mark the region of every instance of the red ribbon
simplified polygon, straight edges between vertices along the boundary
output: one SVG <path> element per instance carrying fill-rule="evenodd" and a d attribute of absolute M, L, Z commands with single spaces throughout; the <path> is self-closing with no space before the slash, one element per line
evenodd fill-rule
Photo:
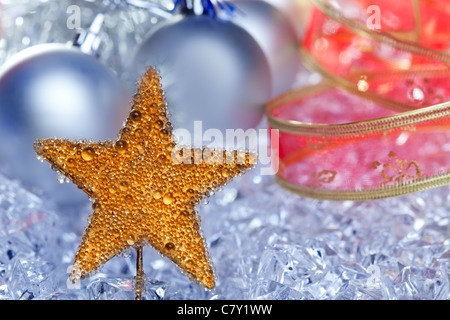
<path fill-rule="evenodd" d="M 316 0 L 302 45 L 302 55 L 304 63 L 324 76 L 324 81 L 320 84 L 291 91 L 270 102 L 266 107 L 271 128 L 279 130 L 279 169 L 277 179 L 281 186 L 303 195 L 322 199 L 351 200 L 366 200 L 394 196 L 440 186 L 450 183 L 450 101 L 450 55 L 445 51 L 450 43 L 442 36 L 450 31 L 450 5 L 443 1 L 398 1 L 394 6 L 392 1 L 348 1 L 338 9 L 326 1 Z M 377 11 L 380 15 L 377 23 Z"/>

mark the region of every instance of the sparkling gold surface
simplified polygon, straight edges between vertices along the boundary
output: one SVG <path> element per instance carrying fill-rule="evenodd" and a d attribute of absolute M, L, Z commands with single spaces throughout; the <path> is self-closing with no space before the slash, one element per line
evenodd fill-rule
<path fill-rule="evenodd" d="M 208 288 L 213 288 L 215 284 L 214 273 L 200 229 L 200 222 L 197 216 L 196 205 L 213 191 L 254 165 L 256 159 L 253 154 L 246 152 L 239 154 L 235 151 L 212 151 L 206 148 L 192 149 L 181 151 L 174 141 L 158 73 L 151 67 L 143 76 L 138 92 L 134 97 L 133 106 L 125 125 L 119 133 L 116 141 L 97 142 L 54 139 L 37 140 L 34 145 L 37 154 L 48 161 L 54 169 L 67 177 L 88 195 L 93 202 L 93 212 L 77 252 L 71 277 L 75 281 L 88 275 L 128 247 L 149 244 L 174 262 L 192 279 Z"/>

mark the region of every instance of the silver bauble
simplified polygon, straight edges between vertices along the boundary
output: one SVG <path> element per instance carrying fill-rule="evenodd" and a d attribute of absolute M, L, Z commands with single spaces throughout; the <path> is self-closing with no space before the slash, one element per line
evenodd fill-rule
<path fill-rule="evenodd" d="M 294 28 L 298 39 L 300 43 L 303 38 L 306 27 L 311 13 L 311 9 L 314 5 L 314 1 L 306 0 L 264 0 L 280 10 L 291 24 Z M 261 0 L 253 0 L 256 2 L 263 1 Z"/>
<path fill-rule="evenodd" d="M 182 128 L 192 133 L 194 121 L 202 121 L 202 130 L 213 128 L 220 130 L 224 133 L 226 129 L 246 129 L 256 127 L 263 117 L 265 104 L 270 97 L 271 87 L 270 67 L 262 49 L 250 34 L 239 26 L 230 22 L 217 21 L 206 15 L 181 15 L 158 25 L 141 45 L 133 61 L 134 76 L 140 73 L 147 66 L 154 66 L 160 71 L 169 111 L 175 129 Z M 192 141 L 195 143 L 199 142 L 196 136 Z"/>
<path fill-rule="evenodd" d="M 261 0 L 235 0 L 230 1 L 237 9 L 232 21 L 241 26 L 252 35 L 264 51 L 270 64 L 272 77 L 272 97 L 275 97 L 294 88 L 296 77 L 300 69 L 299 44 L 295 30 L 290 21 L 282 11 L 273 5 Z"/>
<path fill-rule="evenodd" d="M 82 52 L 76 48 L 57 44 L 41 44 L 24 50 L 9 60 L 0 73 L 0 144 L 0 168 L 11 177 L 19 179 L 27 186 L 34 187 L 49 194 L 59 203 L 77 201 L 78 192 L 67 192 L 75 186 L 71 184 L 61 185 L 55 182 L 55 173 L 37 160 L 32 146 L 35 139 L 53 137 L 74 139 L 89 138 L 95 140 L 115 138 L 115 134 L 121 125 L 125 102 L 121 87 L 112 74 L 95 58 Z"/>

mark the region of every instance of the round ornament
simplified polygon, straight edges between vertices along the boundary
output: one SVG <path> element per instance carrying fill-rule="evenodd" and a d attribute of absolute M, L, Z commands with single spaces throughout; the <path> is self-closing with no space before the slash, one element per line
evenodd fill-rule
<path fill-rule="evenodd" d="M 283 93 L 292 89 L 297 75 L 300 69 L 299 48 L 296 31 L 284 12 L 275 6 L 265 1 L 243 0 L 236 0 L 229 2 L 235 6 L 236 12 L 233 16 L 232 21 L 242 27 L 252 35 L 264 51 L 271 67 L 272 83 L 272 97 L 275 97 Z"/>
<path fill-rule="evenodd" d="M 300 41 L 303 37 L 306 25 L 310 17 L 311 9 L 313 1 L 301 0 L 262 0 L 265 2 L 269 3 L 281 11 L 293 27 L 295 31 L 298 40 Z M 254 2 L 260 2 L 259 0 Z"/>
<path fill-rule="evenodd" d="M 79 48 L 66 46 L 61 44 L 42 44 L 25 49 L 9 60 L 0 73 L 0 139 L 2 143 L 0 150 L 0 167 L 10 176 L 21 180 L 26 186 L 35 187 L 51 195 L 60 203 L 77 201 L 67 189 L 73 187 L 55 185 L 55 173 L 43 167 L 36 159 L 33 149 L 33 143 L 36 139 L 56 136 L 74 139 L 88 136 L 94 139 L 110 139 L 121 123 L 123 105 L 127 105 L 122 98 L 121 86 L 111 72 L 95 58 L 82 52 Z"/>
<path fill-rule="evenodd" d="M 160 71 L 173 124 L 175 129 L 182 128 L 194 133 L 194 121 L 201 121 L 202 130 L 217 129 L 224 133 L 226 129 L 249 128 L 256 127 L 262 119 L 264 111 L 264 103 L 270 98 L 271 86 L 270 66 L 262 49 L 253 37 L 240 26 L 229 21 L 223 21 L 204 14 L 196 15 L 194 11 L 184 8 L 181 13 L 155 27 L 136 53 L 131 68 L 134 72 L 133 79 L 147 66 L 154 66 Z M 195 143 L 199 142 L 196 135 L 192 141 Z"/>

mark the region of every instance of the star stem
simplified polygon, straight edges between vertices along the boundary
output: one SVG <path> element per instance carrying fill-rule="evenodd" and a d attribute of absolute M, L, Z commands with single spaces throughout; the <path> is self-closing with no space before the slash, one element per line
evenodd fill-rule
<path fill-rule="evenodd" d="M 144 293 L 145 287 L 144 280 L 143 259 L 143 247 L 144 246 L 140 245 L 136 248 L 137 257 L 136 255 L 136 282 L 135 287 L 136 295 L 135 300 L 142 300 L 142 294 Z"/>

